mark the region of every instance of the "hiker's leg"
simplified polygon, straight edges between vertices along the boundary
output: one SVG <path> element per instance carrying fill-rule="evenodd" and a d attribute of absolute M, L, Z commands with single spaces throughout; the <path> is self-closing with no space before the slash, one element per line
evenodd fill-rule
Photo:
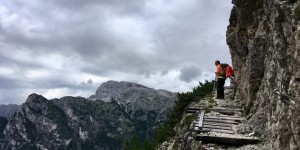
<path fill-rule="evenodd" d="M 223 99 L 225 98 L 224 91 L 225 79 L 220 79 L 220 88 L 221 86 L 220 91 L 220 98 Z"/>
<path fill-rule="evenodd" d="M 222 86 L 222 82 L 220 78 L 218 78 L 217 81 L 217 99 L 220 99 L 221 97 Z"/>

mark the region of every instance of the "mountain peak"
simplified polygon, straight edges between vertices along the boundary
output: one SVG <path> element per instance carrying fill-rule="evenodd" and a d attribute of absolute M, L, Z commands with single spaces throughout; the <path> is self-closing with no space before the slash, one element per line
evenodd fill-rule
<path fill-rule="evenodd" d="M 33 93 L 29 95 L 25 103 L 31 103 L 29 102 L 39 103 L 43 103 L 48 101 L 46 98 L 41 95 L 35 94 L 37 93 Z"/>
<path fill-rule="evenodd" d="M 119 81 L 121 82 L 111 80 L 101 84 L 99 88 L 97 90 L 95 94 L 95 95 L 90 96 L 89 99 L 94 100 L 99 99 L 107 102 L 111 100 L 113 98 L 119 98 L 123 97 L 124 93 L 126 93 L 133 90 L 136 91 L 150 91 L 155 89 L 149 88 L 140 84 L 135 83 L 126 81 Z"/>
<path fill-rule="evenodd" d="M 122 88 L 132 88 L 130 87 L 142 88 L 151 89 L 147 87 L 137 83 L 126 81 L 122 81 L 118 82 L 118 81 L 109 80 L 109 81 L 103 83 L 100 87 L 100 88 L 103 87 L 103 88 L 107 87 Z"/>
<path fill-rule="evenodd" d="M 142 109 L 150 111 L 152 110 L 159 111 L 165 110 L 163 109 L 171 107 L 176 99 L 176 93 L 174 93 L 164 90 L 156 90 L 136 83 L 124 81 L 108 81 L 101 84 L 101 85 L 97 90 L 95 94 L 89 97 L 90 100 L 102 100 L 106 102 L 110 102 L 113 98 L 117 103 L 122 105 L 131 110 L 136 111 L 134 110 Z"/>

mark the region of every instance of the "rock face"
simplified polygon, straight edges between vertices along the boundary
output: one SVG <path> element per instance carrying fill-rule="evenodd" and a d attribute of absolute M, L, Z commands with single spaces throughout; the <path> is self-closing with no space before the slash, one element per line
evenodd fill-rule
<path fill-rule="evenodd" d="M 6 117 L 8 118 L 12 116 L 20 107 L 20 106 L 15 104 L 11 104 L 5 105 L 1 104 L 0 107 L 0 116 Z"/>
<path fill-rule="evenodd" d="M 300 27 L 299 23 L 300 19 L 300 1 L 294 0 L 231 0 L 234 5 L 229 19 L 230 23 L 227 30 L 227 43 L 229 45 L 236 76 L 235 80 L 236 84 L 235 99 L 240 100 L 245 114 L 248 116 L 252 129 L 262 136 L 268 149 L 300 149 L 300 109 L 300 71 L 299 67 L 300 63 Z M 281 93 L 291 96 L 295 101 L 290 98 L 284 98 L 289 102 L 283 103 L 282 98 L 273 91 L 277 90 Z"/>
<path fill-rule="evenodd" d="M 114 100 L 107 102 L 100 100 L 91 100 L 80 97 L 71 97 L 69 96 L 58 99 L 49 100 L 40 95 L 34 94 L 30 94 L 26 101 L 21 107 L 9 120 L 0 118 L 0 150 L 21 149 L 106 149 L 122 149 L 125 140 L 131 138 L 136 132 L 141 139 L 152 136 L 152 128 L 159 123 L 158 119 L 166 113 L 154 107 L 150 108 L 136 106 L 129 110 L 125 105 L 120 105 L 118 101 Z M 133 97 L 136 99 L 130 99 L 130 96 L 127 97 L 126 102 L 133 103 L 141 98 L 147 99 L 148 94 L 142 93 L 146 91 L 136 89 L 134 95 L 142 95 L 145 97 Z M 148 102 L 150 107 L 156 101 L 164 101 L 166 97 L 162 97 L 155 95 L 153 101 Z M 113 94 L 109 92 L 105 94 L 114 97 L 119 97 Z M 150 90 L 154 90 L 140 85 L 141 87 Z M 163 103 L 166 105 L 171 108 L 171 104 Z M 125 92 L 127 87 L 124 87 Z"/>

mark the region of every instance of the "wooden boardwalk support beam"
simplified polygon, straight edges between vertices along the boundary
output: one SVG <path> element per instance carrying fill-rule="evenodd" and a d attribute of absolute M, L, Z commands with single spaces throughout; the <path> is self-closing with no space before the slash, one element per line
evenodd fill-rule
<path fill-rule="evenodd" d="M 215 143 L 219 144 L 236 145 L 254 144 L 261 142 L 260 141 L 258 138 L 254 137 L 245 137 L 231 136 L 221 136 L 207 135 L 199 134 L 196 136 L 196 140 L 200 140 L 205 143 Z"/>

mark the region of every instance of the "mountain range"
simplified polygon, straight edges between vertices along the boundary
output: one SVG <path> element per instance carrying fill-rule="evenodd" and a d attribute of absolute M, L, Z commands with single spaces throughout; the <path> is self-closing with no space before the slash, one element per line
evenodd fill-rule
<path fill-rule="evenodd" d="M 10 104 L 6 105 L 0 104 L 0 116 L 9 118 L 10 117 L 20 108 L 20 105 L 14 104 Z"/>
<path fill-rule="evenodd" d="M 0 117 L 0 148 L 4 150 L 13 149 L 122 149 L 126 139 L 130 139 L 134 134 L 138 134 L 142 140 L 153 135 L 153 128 L 163 121 L 167 112 L 173 106 L 176 99 L 176 94 L 168 91 L 151 89 L 142 85 L 130 82 L 125 82 L 109 81 L 104 83 L 97 89 L 96 93 L 88 98 L 67 96 L 62 98 L 49 100 L 38 94 L 30 94 L 27 99 L 10 118 Z"/>

